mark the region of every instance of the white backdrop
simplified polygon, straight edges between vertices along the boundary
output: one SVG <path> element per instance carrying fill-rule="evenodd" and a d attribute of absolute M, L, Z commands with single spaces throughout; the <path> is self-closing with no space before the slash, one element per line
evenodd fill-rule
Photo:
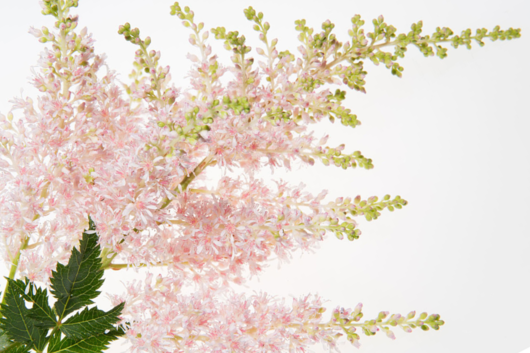
<path fill-rule="evenodd" d="M 330 236 L 317 253 L 298 256 L 279 270 L 274 263 L 260 279 L 238 290 L 265 290 L 275 295 L 287 297 L 317 292 L 329 301 L 329 308 L 337 305 L 352 307 L 363 301 L 367 319 L 384 310 L 403 313 L 413 310 L 439 313 L 446 322 L 439 332 L 396 332 L 398 340 L 392 341 L 381 335 L 362 338 L 359 352 L 432 353 L 518 353 L 530 346 L 529 230 L 530 158 L 528 98 L 530 33 L 525 29 L 530 2 L 523 0 L 461 0 L 433 1 L 429 0 L 327 1 L 230 1 L 196 0 L 180 3 L 192 7 L 198 21 L 204 21 L 207 28 L 221 26 L 244 33 L 252 45 L 259 43 L 251 25 L 243 16 L 243 9 L 250 5 L 264 13 L 271 26 L 271 38 L 279 37 L 279 48 L 293 50 L 297 47 L 294 20 L 304 18 L 317 29 L 326 18 L 337 24 L 335 33 L 346 41 L 351 16 L 361 14 L 370 28 L 372 19 L 381 14 L 401 32 L 407 32 L 412 22 L 422 19 L 427 33 L 437 26 L 447 26 L 457 32 L 465 28 L 522 27 L 523 38 L 508 42 L 487 42 L 485 47 L 450 49 L 447 59 L 425 58 L 412 47 L 402 62 L 405 70 L 402 80 L 393 76 L 384 68 L 367 63 L 367 95 L 349 91 L 347 104 L 364 124 L 353 130 L 327 124 L 318 125 L 318 132 L 333 134 L 328 144 L 346 143 L 350 151 L 358 149 L 374 160 L 375 169 L 368 171 L 316 166 L 282 175 L 291 182 L 302 181 L 315 193 L 326 187 L 333 197 L 342 196 L 398 194 L 410 202 L 406 208 L 393 213 L 386 212 L 375 222 L 360 221 L 363 234 L 360 239 L 352 243 Z M 188 32 L 176 17 L 169 16 L 170 0 L 81 0 L 78 10 L 81 27 L 87 26 L 96 39 L 97 53 L 107 53 L 109 66 L 127 79 L 135 48 L 117 34 L 118 26 L 128 21 L 154 40 L 151 47 L 162 50 L 162 65 L 169 64 L 179 86 L 186 87 L 185 75 L 190 65 L 184 55 L 194 49 L 187 42 Z M 37 1 L 0 1 L 0 28 L 3 46 L 0 61 L 0 111 L 7 113 L 9 99 L 24 90 L 24 94 L 35 94 L 27 84 L 30 70 L 43 46 L 27 33 L 29 26 L 51 25 L 51 18 L 42 17 Z M 126 277 L 121 273 L 113 273 L 105 285 L 105 291 L 121 291 L 120 280 Z M 217 42 L 214 48 L 228 64 L 228 54 Z M 126 347 L 114 343 L 112 352 L 127 351 Z M 358 351 L 344 343 L 343 352 Z"/>

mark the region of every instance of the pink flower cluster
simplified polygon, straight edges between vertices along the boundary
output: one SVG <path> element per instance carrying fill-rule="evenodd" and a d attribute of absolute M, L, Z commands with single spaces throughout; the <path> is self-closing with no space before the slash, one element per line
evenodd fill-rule
<path fill-rule="evenodd" d="M 254 67 L 243 38 L 218 28 L 212 32 L 234 53 L 232 67 L 221 66 L 208 43 L 209 32 L 193 22 L 193 13 L 175 4 L 172 9 L 193 32 L 189 41 L 200 50 L 200 58 L 191 54 L 191 89 L 183 93 L 172 85 L 169 67 L 159 66 L 160 52 L 147 50 L 151 39 L 140 39 L 139 31 L 126 24 L 119 31 L 137 47 L 132 83 L 123 91 L 116 82 L 116 75 L 105 66 L 103 56 L 94 55 L 93 41 L 84 29 L 76 33 L 77 17 L 69 14 L 67 5 L 62 6 L 55 31 L 31 29 L 31 34 L 52 45 L 42 53 L 32 84 L 42 93 L 37 99 L 15 98 L 13 108 L 19 114 L 0 115 L 0 238 L 4 260 L 29 279 L 47 283 L 56 262 L 64 262 L 87 226 L 89 214 L 96 224 L 102 248 L 104 268 L 167 266 L 167 276 L 130 284 L 124 296 L 114 296 L 114 301 L 127 301 L 123 319 L 129 323 L 128 336 L 133 351 L 160 352 L 210 351 L 215 352 L 303 352 L 308 345 L 319 341 L 334 347 L 342 331 L 357 345 L 356 327 L 344 323 L 345 318 L 322 321 L 323 306 L 319 297 L 303 297 L 288 305 L 264 293 L 246 297 L 229 291 L 229 283 L 241 283 L 262 270 L 273 255 L 285 262 L 295 250 L 310 250 L 330 232 L 353 239 L 359 236 L 353 216 L 377 217 L 381 209 L 407 204 L 399 198 L 389 201 L 341 199 L 324 203 L 325 191 L 316 196 L 280 181 L 273 188 L 254 176 L 261 168 L 290 168 L 293 162 L 312 164 L 317 160 L 346 168 L 359 164 L 369 169 L 372 163 L 359 153 L 343 154 L 344 145 L 336 148 L 324 147 L 327 137 L 315 138 L 306 127 L 326 117 L 339 117 L 346 126 L 359 124 L 340 103 L 341 92 L 331 93 L 323 84 L 347 82 L 345 68 L 318 53 L 335 53 L 339 44 L 333 40 L 316 50 L 310 37 L 303 37 L 302 57 L 279 51 L 266 38 L 268 24 L 247 10 L 256 22 L 266 47 L 256 51 L 267 60 Z M 245 177 L 222 177 L 215 187 L 208 188 L 202 179 L 214 165 Z M 220 77 L 229 71 L 235 78 L 221 85 Z M 185 295 L 181 288 L 195 284 L 195 294 Z M 385 324 L 380 321 L 368 324 L 375 327 Z"/>
<path fill-rule="evenodd" d="M 324 309 L 320 298 L 309 296 L 293 300 L 289 306 L 279 300 L 264 293 L 247 296 L 224 291 L 200 291 L 187 295 L 181 293 L 182 280 L 177 272 L 171 276 L 154 278 L 150 275 L 142 282 L 138 281 L 128 285 L 128 314 L 136 318 L 136 323 L 129 329 L 127 338 L 132 344 L 132 352 L 185 352 L 194 351 L 223 352 L 229 351 L 242 352 L 304 352 L 307 345 L 325 341 L 331 348 L 335 346 L 336 328 L 323 323 L 322 316 Z M 121 299 L 115 297 L 114 302 L 119 303 Z M 158 326 L 156 330 L 151 326 Z"/>

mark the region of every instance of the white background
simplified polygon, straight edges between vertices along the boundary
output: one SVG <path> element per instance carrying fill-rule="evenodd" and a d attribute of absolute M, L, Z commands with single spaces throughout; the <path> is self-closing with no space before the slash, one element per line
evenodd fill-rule
<path fill-rule="evenodd" d="M 222 26 L 243 32 L 253 45 L 258 38 L 242 12 L 249 5 L 264 13 L 271 26 L 271 38 L 279 37 L 279 48 L 294 51 L 297 44 L 293 21 L 304 17 L 317 30 L 326 18 L 335 23 L 338 37 L 346 40 L 351 16 L 361 14 L 371 28 L 371 19 L 381 14 L 401 32 L 408 32 L 411 23 L 422 19 L 429 34 L 437 26 L 447 26 L 457 32 L 465 28 L 522 27 L 523 38 L 514 41 L 487 43 L 485 47 L 450 49 L 447 59 L 425 58 L 412 47 L 401 62 L 405 69 L 403 79 L 395 78 L 384 68 L 367 63 L 367 95 L 349 91 L 347 104 L 364 124 L 354 130 L 322 123 L 316 131 L 332 134 L 330 146 L 345 142 L 349 151 L 360 150 L 374 161 L 374 170 L 347 170 L 317 166 L 283 176 L 294 182 L 303 181 L 315 194 L 324 187 L 333 197 L 342 196 L 398 194 L 410 202 L 404 209 L 393 213 L 386 212 L 376 222 L 361 221 L 362 237 L 354 242 L 340 241 L 330 236 L 317 253 L 297 257 L 278 271 L 275 264 L 246 290 L 260 289 L 285 297 L 317 292 L 329 301 L 330 308 L 339 305 L 351 307 L 362 301 L 365 306 L 365 318 L 371 318 L 382 310 L 404 313 L 413 310 L 439 313 L 446 322 L 440 331 L 406 333 L 396 330 L 397 340 L 391 341 L 382 335 L 362 338 L 359 352 L 432 353 L 450 352 L 517 353 L 530 347 L 529 229 L 530 158 L 528 99 L 530 33 L 527 29 L 530 2 L 523 0 L 487 1 L 469 0 L 432 1 L 428 0 L 328 1 L 195 1 L 180 4 L 192 6 L 198 21 L 204 21 L 207 28 Z M 135 48 L 117 34 L 118 26 L 128 21 L 153 39 L 152 47 L 162 50 L 162 65 L 171 65 L 173 76 L 181 87 L 187 87 L 185 78 L 189 65 L 184 55 L 194 49 L 187 42 L 188 32 L 176 17 L 169 16 L 170 0 L 82 0 L 76 12 L 80 14 L 80 27 L 88 26 L 96 39 L 97 53 L 107 53 L 109 66 L 127 79 Z M 24 89 L 24 94 L 34 94 L 27 84 L 30 70 L 43 46 L 27 33 L 29 26 L 51 25 L 51 18 L 42 17 L 37 1 L 0 1 L 0 28 L 3 48 L 0 58 L 0 112 L 8 113 L 8 100 Z M 107 281 L 105 290 L 121 291 L 119 281 Z M 214 48 L 228 64 L 228 54 L 217 42 Z M 343 352 L 357 352 L 348 344 L 344 344 Z M 127 350 L 117 343 L 112 352 Z M 119 272 L 112 279 L 124 278 Z"/>

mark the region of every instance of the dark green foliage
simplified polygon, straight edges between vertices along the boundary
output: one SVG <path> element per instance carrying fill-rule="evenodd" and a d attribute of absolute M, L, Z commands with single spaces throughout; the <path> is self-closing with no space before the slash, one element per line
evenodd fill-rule
<path fill-rule="evenodd" d="M 57 300 L 52 310 L 49 304 L 48 290 L 37 287 L 27 279 L 23 280 L 6 279 L 10 282 L 1 308 L 3 316 L 0 320 L 0 353 L 24 353 L 32 351 L 41 352 L 48 346 L 47 352 L 103 352 L 111 341 L 124 334 L 123 328 L 113 326 L 120 321 L 119 316 L 126 303 L 122 303 L 107 312 L 100 310 L 95 307 L 87 308 L 99 294 L 98 289 L 103 285 L 100 252 L 95 225 L 89 217 L 89 230 L 84 232 L 78 248 L 73 249 L 67 265 L 58 264 L 51 277 L 52 288 L 51 292 Z M 84 307 L 84 310 L 66 318 L 70 314 Z"/>
<path fill-rule="evenodd" d="M 53 335 L 50 340 L 50 344 L 48 348 L 48 353 L 58 352 L 69 353 L 97 353 L 102 352 L 107 348 L 108 344 L 124 334 L 123 328 L 119 327 L 106 333 L 103 331 L 98 331 L 98 334 L 94 334 L 82 339 L 75 339 L 65 338 L 61 339 L 61 334 L 58 332 Z"/>
<path fill-rule="evenodd" d="M 26 302 L 32 303 L 32 309 L 29 310 L 29 317 L 35 320 L 37 326 L 43 328 L 53 328 L 57 323 L 56 316 L 51 307 L 49 306 L 47 289 L 42 289 L 37 287 L 26 278 L 24 281 L 20 280 L 15 280 L 9 279 L 9 288 L 13 288 Z"/>
<path fill-rule="evenodd" d="M 47 330 L 42 329 L 37 326 L 38 321 L 30 317 L 30 313 L 31 309 L 28 309 L 23 298 L 13 286 L 9 286 L 5 296 L 5 304 L 2 304 L 2 313 L 3 317 L 0 320 L 0 327 L 6 332 L 8 337 L 17 342 L 40 349 L 45 341 L 45 338 Z M 9 281 L 12 283 L 15 281 Z"/>
<path fill-rule="evenodd" d="M 78 250 L 74 247 L 67 266 L 58 263 L 56 270 L 53 272 L 51 280 L 52 294 L 58 299 L 54 307 L 60 319 L 72 312 L 93 303 L 92 299 L 96 298 L 100 293 L 98 290 L 103 283 L 103 271 L 101 271 L 100 248 L 97 244 L 97 237 L 94 224 L 90 219 L 90 226 L 89 230 L 84 232 Z"/>
<path fill-rule="evenodd" d="M 86 308 L 82 311 L 72 316 L 64 323 L 60 327 L 61 332 L 65 334 L 67 338 L 76 339 L 82 339 L 90 337 L 90 332 L 105 332 L 105 330 L 110 330 L 114 329 L 113 324 L 119 321 L 119 317 L 118 317 L 123 309 L 125 303 L 121 303 L 109 311 L 105 312 L 95 307 L 90 309 Z"/>

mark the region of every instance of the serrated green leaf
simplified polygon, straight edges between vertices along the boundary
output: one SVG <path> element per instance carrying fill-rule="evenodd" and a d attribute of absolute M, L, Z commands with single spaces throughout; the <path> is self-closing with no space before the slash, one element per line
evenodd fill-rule
<path fill-rule="evenodd" d="M 97 243 L 98 239 L 93 221 L 89 218 L 90 229 L 84 232 L 78 249 L 74 248 L 68 263 L 66 267 L 58 262 L 56 271 L 53 271 L 51 280 L 52 294 L 58 299 L 55 304 L 55 308 L 60 320 L 70 313 L 87 305 L 93 304 L 92 299 L 96 298 L 100 293 L 98 290 L 103 283 L 102 276 L 100 254 L 100 248 Z"/>
<path fill-rule="evenodd" d="M 108 348 L 108 344 L 124 334 L 124 330 L 120 327 L 117 329 L 112 330 L 107 333 L 103 333 L 81 339 L 73 339 L 65 338 L 61 340 L 61 334 L 59 331 L 51 337 L 49 346 L 48 347 L 48 353 L 60 352 L 63 353 L 101 353 Z"/>
<path fill-rule="evenodd" d="M 35 325 L 35 320 L 29 317 L 30 311 L 25 305 L 23 298 L 19 295 L 18 290 L 10 286 L 5 294 L 5 304 L 1 305 L 3 317 L 0 320 L 0 327 L 7 335 L 11 340 L 41 349 L 45 342 L 46 334 L 48 330 L 42 329 Z"/>
<path fill-rule="evenodd" d="M 65 334 L 67 338 L 76 339 L 80 339 L 99 334 L 108 330 L 114 329 L 113 323 L 114 324 L 120 320 L 119 316 L 124 307 L 125 303 L 121 303 L 107 312 L 94 308 L 91 309 L 85 308 L 85 310 L 69 318 L 60 328 L 61 332 Z"/>
<path fill-rule="evenodd" d="M 8 279 L 10 288 L 14 288 L 25 301 L 32 303 L 32 307 L 29 311 L 28 316 L 33 319 L 36 326 L 42 328 L 51 328 L 56 326 L 56 316 L 49 304 L 47 289 L 42 289 L 37 287 L 26 278 L 25 281 Z"/>

